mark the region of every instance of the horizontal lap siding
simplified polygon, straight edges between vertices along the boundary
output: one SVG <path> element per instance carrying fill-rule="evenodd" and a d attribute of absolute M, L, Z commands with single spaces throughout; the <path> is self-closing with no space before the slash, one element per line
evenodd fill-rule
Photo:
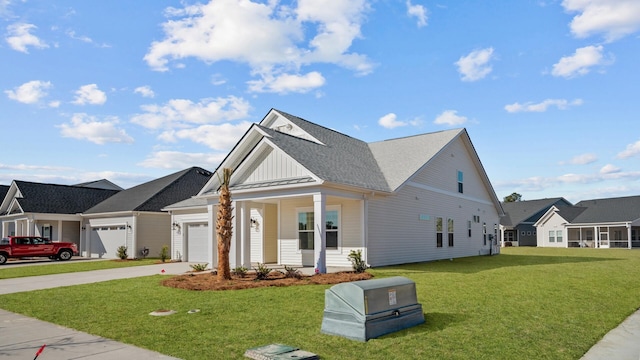
<path fill-rule="evenodd" d="M 326 262 L 327 266 L 351 266 L 347 257 L 351 249 L 362 249 L 362 245 L 361 208 L 360 201 L 348 200 L 340 198 L 328 197 L 326 203 L 327 206 L 340 205 L 340 230 L 341 242 L 338 250 L 327 250 L 326 257 Z M 313 208 L 313 202 L 311 197 L 298 199 L 282 201 L 280 205 L 281 209 L 280 213 L 281 219 L 280 244 L 280 263 L 290 265 L 302 265 L 302 255 L 298 248 L 298 233 L 297 208 Z"/>
<path fill-rule="evenodd" d="M 554 213 L 545 223 L 537 227 L 537 246 L 544 247 L 566 247 L 567 243 L 567 237 L 564 233 L 564 225 L 561 225 L 566 222 L 562 217 Z M 553 242 L 555 243 L 549 242 L 549 231 L 554 231 L 554 235 L 557 235 L 556 231 L 563 231 L 563 236 L 562 243 Z M 598 234 L 594 234 L 594 239 L 597 238 Z"/>
<path fill-rule="evenodd" d="M 491 202 L 491 195 L 482 182 L 480 175 L 460 140 L 456 140 L 431 161 L 423 171 L 417 174 L 394 196 L 372 198 L 368 202 L 368 263 L 373 266 L 380 266 L 478 255 L 489 250 L 484 245 L 482 224 L 487 223 L 487 234 L 493 234 L 494 225 L 500 223 L 496 208 Z M 443 217 L 443 248 L 436 247 L 436 237 L 435 222 L 436 217 Z M 448 248 L 447 223 L 448 218 L 454 219 L 454 246 Z M 458 194 L 457 171 L 463 171 L 464 194 Z M 472 221 L 472 234 L 469 238 L 467 225 Z M 473 223 L 473 215 L 479 215 L 480 223 Z"/>
<path fill-rule="evenodd" d="M 159 257 L 161 250 L 164 245 L 170 247 L 171 243 L 171 232 L 172 232 L 169 214 L 140 214 L 137 218 L 137 227 L 136 231 L 137 239 L 137 248 L 130 252 L 131 256 L 140 257 L 141 255 L 141 250 L 146 246 L 149 250 L 149 257 Z"/>

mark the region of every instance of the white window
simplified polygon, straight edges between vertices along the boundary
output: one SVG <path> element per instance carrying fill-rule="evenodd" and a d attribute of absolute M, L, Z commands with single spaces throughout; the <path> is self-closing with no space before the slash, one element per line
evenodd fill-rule
<path fill-rule="evenodd" d="M 299 210 L 298 213 L 298 230 L 299 250 L 314 250 L 314 212 Z M 339 242 L 340 214 L 339 209 L 334 210 L 327 210 L 325 215 L 326 249 L 337 249 Z"/>
<path fill-rule="evenodd" d="M 549 230 L 549 242 L 555 242 L 555 231 L 551 230 L 550 232 Z"/>
<path fill-rule="evenodd" d="M 556 232 L 556 240 L 558 243 L 562 243 L 563 241 L 563 232 L 560 230 Z"/>
<path fill-rule="evenodd" d="M 436 247 L 440 248 L 443 247 L 443 218 L 439 217 L 436 217 Z"/>
<path fill-rule="evenodd" d="M 448 219 L 448 245 L 449 247 L 453 247 L 454 245 L 454 220 L 452 219 Z"/>
<path fill-rule="evenodd" d="M 459 193 L 463 193 L 463 173 L 462 171 L 458 171 L 457 174 L 458 187 L 458 191 Z"/>

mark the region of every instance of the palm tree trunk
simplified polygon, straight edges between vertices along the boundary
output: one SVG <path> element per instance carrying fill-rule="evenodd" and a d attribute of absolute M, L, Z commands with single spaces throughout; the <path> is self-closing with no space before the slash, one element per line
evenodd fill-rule
<path fill-rule="evenodd" d="M 223 171 L 219 199 L 219 203 L 217 212 L 216 227 L 218 258 L 218 270 L 217 272 L 219 280 L 226 280 L 231 279 L 230 264 L 229 258 L 230 246 L 233 228 L 232 223 L 233 216 L 232 212 L 233 210 L 231 196 L 229 189 L 229 184 L 232 170 L 224 167 Z"/>

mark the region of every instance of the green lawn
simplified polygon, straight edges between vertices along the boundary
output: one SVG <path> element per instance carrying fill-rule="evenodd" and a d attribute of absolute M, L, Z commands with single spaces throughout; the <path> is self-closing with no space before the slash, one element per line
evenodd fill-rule
<path fill-rule="evenodd" d="M 0 279 L 18 278 L 23 277 L 46 275 L 87 271 L 136 266 L 155 264 L 159 259 L 145 259 L 143 260 L 122 261 L 114 260 L 95 261 L 89 260 L 80 260 L 62 263 L 58 262 L 41 265 L 15 267 L 10 265 L 0 265 Z"/>
<path fill-rule="evenodd" d="M 501 256 L 468 258 L 374 269 L 370 270 L 376 277 L 405 276 L 416 282 L 419 301 L 425 313 L 427 323 L 362 343 L 320 333 L 326 286 L 308 286 L 215 292 L 192 292 L 159 286 L 160 275 L 148 277 L 0 296 L 0 307 L 84 331 L 154 350 L 184 359 L 242 359 L 245 349 L 273 343 L 288 344 L 318 354 L 324 359 L 578 359 L 605 334 L 640 307 L 640 250 L 505 248 Z M 148 316 L 149 311 L 167 308 L 177 310 L 179 314 L 163 317 Z M 187 315 L 188 310 L 197 308 L 202 312 Z M 37 306 L 23 307 L 26 299 Z"/>

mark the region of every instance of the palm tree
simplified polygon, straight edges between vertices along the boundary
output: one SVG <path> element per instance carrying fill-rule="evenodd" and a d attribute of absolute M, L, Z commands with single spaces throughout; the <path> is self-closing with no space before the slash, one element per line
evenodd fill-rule
<path fill-rule="evenodd" d="M 229 185 L 232 172 L 231 168 L 223 168 L 219 198 L 219 203 L 217 211 L 216 229 L 218 256 L 218 270 L 217 272 L 219 280 L 227 280 L 231 279 L 229 255 L 233 227 L 232 222 L 233 217 L 232 213 L 233 209 Z"/>

